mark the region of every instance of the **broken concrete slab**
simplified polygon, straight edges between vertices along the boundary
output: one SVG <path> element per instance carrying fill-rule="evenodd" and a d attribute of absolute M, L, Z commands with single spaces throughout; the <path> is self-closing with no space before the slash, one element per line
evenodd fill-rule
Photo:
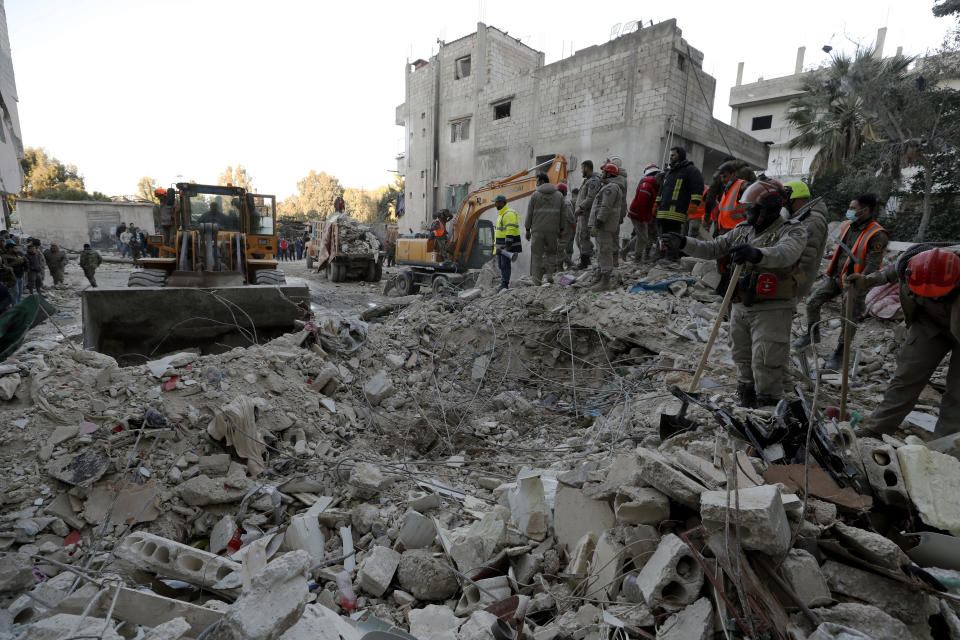
<path fill-rule="evenodd" d="M 937 610 L 936 605 L 931 606 L 931 598 L 925 594 L 914 590 L 906 585 L 866 571 L 830 560 L 825 563 L 821 568 L 832 591 L 857 600 L 874 605 L 909 625 L 924 621 Z"/>
<path fill-rule="evenodd" d="M 689 604 L 695 601 L 703 584 L 704 576 L 703 570 L 697 562 L 691 551 L 681 538 L 671 533 L 663 537 L 657 549 L 637 575 L 637 585 L 648 606 L 656 608 L 666 604 Z"/>
<path fill-rule="evenodd" d="M 830 591 L 826 580 L 815 558 L 807 551 L 800 549 L 791 549 L 780 565 L 780 569 L 784 578 L 807 607 L 817 607 L 826 605 L 832 602 Z"/>
<path fill-rule="evenodd" d="M 204 506 L 239 502 L 254 485 L 248 478 L 211 478 L 205 475 L 196 475 L 177 486 L 177 491 L 183 501 L 192 506 Z"/>
<path fill-rule="evenodd" d="M 620 486 L 614 501 L 614 505 L 617 522 L 621 524 L 658 524 L 670 517 L 670 502 L 668 497 L 658 490 L 651 487 Z"/>
<path fill-rule="evenodd" d="M 144 636 L 142 640 L 180 640 L 185 634 L 191 630 L 190 624 L 184 618 L 176 618 L 167 622 L 161 624 L 155 627 L 148 633 Z M 194 631 L 195 634 L 200 632 Z"/>
<path fill-rule="evenodd" d="M 621 581 L 623 561 L 623 547 L 616 540 L 615 536 L 610 532 L 605 532 L 597 539 L 590 563 L 590 571 L 591 577 L 589 581 L 586 594 L 587 598 L 609 599 L 615 601 L 618 595 Z"/>
<path fill-rule="evenodd" d="M 923 522 L 933 527 L 946 530 L 955 536 L 960 536 L 960 503 L 956 498 L 960 493 L 960 460 L 952 456 L 929 449 L 921 445 L 910 444 L 897 449 L 897 454 L 907 490 Z"/>
<path fill-rule="evenodd" d="M 709 598 L 700 598 L 677 613 L 667 618 L 657 630 L 657 640 L 706 640 L 711 637 L 713 618 L 713 608 Z"/>
<path fill-rule="evenodd" d="M 127 536 L 115 549 L 115 555 L 141 569 L 183 580 L 190 583 L 210 588 L 219 583 L 227 582 L 231 587 L 220 587 L 225 590 L 239 587 L 241 581 L 240 574 L 240 564 L 226 558 L 143 531 L 137 531 Z"/>
<path fill-rule="evenodd" d="M 359 587 L 371 595 L 380 598 L 387 591 L 400 563 L 401 554 L 385 546 L 375 546 L 359 565 L 358 577 Z"/>
<path fill-rule="evenodd" d="M 280 636 L 277 640 L 359 640 L 361 636 L 353 622 L 343 618 L 325 606 L 318 604 L 310 604 L 305 607 L 303 614 L 297 622 Z"/>
<path fill-rule="evenodd" d="M 82 620 L 81 615 L 66 614 L 57 614 L 32 623 L 28 627 L 29 631 L 28 636 L 31 640 L 60 640 L 64 638 L 73 636 L 95 638 L 102 640 L 124 640 L 106 620 L 89 616 Z"/>
<path fill-rule="evenodd" d="M 309 595 L 307 572 L 311 564 L 311 557 L 306 551 L 298 550 L 283 555 L 269 563 L 257 574 L 249 588 L 229 608 L 223 617 L 221 623 L 209 636 L 211 640 L 274 640 L 295 624 L 303 614 Z"/>
<path fill-rule="evenodd" d="M 739 517 L 740 543 L 746 549 L 756 550 L 772 555 L 784 554 L 790 548 L 791 530 L 783 505 L 779 489 L 773 485 L 762 485 L 733 492 L 729 495 L 726 491 L 704 492 L 700 497 L 700 511 L 703 524 L 710 532 L 723 531 L 727 517 L 729 499 L 730 522 L 731 526 Z"/>
<path fill-rule="evenodd" d="M 847 525 L 838 521 L 833 527 L 833 531 L 841 542 L 858 556 L 871 563 L 892 569 L 899 569 L 904 566 L 910 565 L 911 561 L 899 546 L 891 540 L 879 534 Z"/>
<path fill-rule="evenodd" d="M 110 458 L 105 448 L 100 445 L 94 445 L 78 454 L 71 456 L 63 456 L 50 462 L 47 467 L 47 472 L 56 479 L 71 485 L 88 485 L 100 479 L 110 466 Z"/>
<path fill-rule="evenodd" d="M 0 593 L 16 592 L 33 588 L 37 581 L 33 573 L 34 562 L 28 555 L 21 553 L 5 553 L 0 558 Z"/>
<path fill-rule="evenodd" d="M 456 616 L 466 617 L 475 611 L 489 606 L 510 596 L 511 592 L 509 577 L 502 575 L 466 583 L 463 588 L 463 594 L 458 602 L 454 612 Z"/>
<path fill-rule="evenodd" d="M 426 548 L 432 545 L 436 537 L 436 529 L 433 520 L 413 510 L 406 512 L 403 524 L 397 536 L 397 540 L 402 546 L 404 550 Z"/>
<path fill-rule="evenodd" d="M 140 485 L 129 483 L 118 485 L 108 482 L 95 484 L 89 491 L 82 516 L 86 522 L 96 525 L 105 522 L 115 525 L 155 521 L 162 511 L 161 494 L 162 488 L 154 478 L 144 484 Z"/>
<path fill-rule="evenodd" d="M 393 383 L 386 371 L 381 369 L 363 385 L 363 391 L 367 399 L 372 406 L 377 406 L 386 398 L 392 396 L 395 392 L 395 388 Z"/>
<path fill-rule="evenodd" d="M 392 483 L 392 479 L 383 474 L 378 466 L 370 463 L 362 462 L 357 464 L 351 469 L 348 480 L 350 493 L 355 497 L 362 500 L 368 500 L 377 495 Z"/>
<path fill-rule="evenodd" d="M 149 627 L 156 627 L 179 619 L 186 623 L 188 631 L 193 635 L 198 635 L 223 617 L 222 613 L 210 608 L 159 595 L 152 592 L 120 587 L 115 602 L 113 598 L 114 594 L 111 589 L 109 598 L 102 598 L 98 603 L 97 613 L 105 616 L 111 605 L 114 605 L 113 617 L 131 624 Z"/>
<path fill-rule="evenodd" d="M 436 602 L 445 600 L 453 596 L 460 589 L 455 573 L 429 551 L 421 549 L 406 551 L 402 554 L 398 568 L 397 574 L 401 587 L 419 600 Z"/>
<path fill-rule="evenodd" d="M 454 613 L 450 608 L 440 605 L 430 604 L 421 609 L 413 609 L 407 612 L 410 634 L 419 638 L 426 638 L 435 633 L 458 629 L 464 620 L 456 617 Z"/>
<path fill-rule="evenodd" d="M 644 481 L 685 506 L 696 509 L 699 504 L 700 494 L 706 491 L 705 487 L 672 466 L 667 458 L 658 451 L 639 446 L 637 450 L 641 460 L 641 475 Z"/>
<path fill-rule="evenodd" d="M 823 621 L 838 624 L 855 629 L 866 634 L 873 640 L 902 640 L 913 635 L 903 622 L 893 617 L 878 607 L 857 603 L 840 603 L 832 607 L 827 608 L 823 607 L 811 610 Z"/>
<path fill-rule="evenodd" d="M 234 519 L 231 515 L 224 515 L 214 526 L 210 534 L 209 543 L 209 550 L 211 553 L 218 554 L 225 550 L 229 542 L 233 537 L 238 529 Z"/>
<path fill-rule="evenodd" d="M 227 453 L 222 453 L 213 455 L 201 456 L 198 463 L 200 468 L 201 473 L 211 476 L 222 476 L 226 475 L 229 469 L 231 461 L 231 456 Z"/>
<path fill-rule="evenodd" d="M 550 494 L 555 495 L 558 482 L 553 475 L 548 475 L 539 470 L 523 471 L 518 475 L 515 485 L 505 496 L 510 510 L 511 520 L 524 535 L 535 540 L 542 540 L 546 537 L 551 520 L 550 503 Z"/>
<path fill-rule="evenodd" d="M 495 640 L 492 630 L 497 622 L 497 617 L 492 614 L 485 611 L 475 611 L 470 617 L 460 628 L 458 634 L 459 640 Z"/>
<path fill-rule="evenodd" d="M 594 500 L 585 496 L 580 489 L 562 484 L 558 488 L 555 498 L 553 525 L 557 540 L 567 551 L 571 551 L 580 539 L 587 533 L 592 532 L 598 536 L 615 525 L 615 518 L 614 513 L 607 502 Z"/>

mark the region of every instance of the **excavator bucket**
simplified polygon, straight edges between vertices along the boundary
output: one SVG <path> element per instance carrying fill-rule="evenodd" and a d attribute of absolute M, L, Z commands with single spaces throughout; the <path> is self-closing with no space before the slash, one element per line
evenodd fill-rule
<path fill-rule="evenodd" d="M 158 287 L 88 288 L 82 293 L 83 347 L 110 355 L 123 362 L 136 363 L 167 353 L 188 348 L 199 348 L 202 353 L 214 353 L 262 342 L 294 330 L 297 321 L 309 316 L 310 300 L 308 287 L 288 285 L 246 285 L 213 287 Z"/>

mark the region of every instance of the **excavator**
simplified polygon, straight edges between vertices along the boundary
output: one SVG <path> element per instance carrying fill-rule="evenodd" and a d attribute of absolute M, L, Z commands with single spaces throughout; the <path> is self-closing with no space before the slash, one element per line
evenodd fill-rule
<path fill-rule="evenodd" d="M 148 244 L 156 256 L 140 258 L 137 262 L 142 267 L 129 275 L 127 288 L 88 288 L 82 292 L 83 333 L 84 347 L 130 361 L 180 349 L 199 347 L 205 353 L 258 343 L 294 329 L 295 321 L 309 313 L 309 287 L 288 285 L 274 258 L 277 248 L 275 196 L 248 193 L 241 187 L 177 183 L 173 189 L 159 190 L 161 217 L 162 233 L 148 236 Z"/>
<path fill-rule="evenodd" d="M 501 180 L 492 182 L 469 193 L 460 205 L 448 230 L 452 232 L 444 252 L 438 251 L 434 237 L 421 238 L 399 237 L 396 244 L 396 261 L 398 265 L 409 267 L 394 277 L 392 285 L 400 295 L 410 295 L 418 292 L 422 286 L 428 286 L 436 293 L 455 286 L 465 286 L 477 276 L 474 270 L 479 269 L 493 257 L 494 237 L 494 225 L 490 220 L 480 220 L 482 214 L 493 207 L 497 196 L 503 195 L 509 202 L 531 195 L 537 187 L 536 176 L 540 171 L 546 173 L 551 183 L 565 182 L 567 177 L 567 164 L 564 156 L 557 155 L 552 159 Z"/>

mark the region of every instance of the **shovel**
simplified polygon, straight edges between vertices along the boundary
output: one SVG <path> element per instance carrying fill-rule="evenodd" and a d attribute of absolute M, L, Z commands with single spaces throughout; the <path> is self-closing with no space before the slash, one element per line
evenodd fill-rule
<path fill-rule="evenodd" d="M 706 345 L 698 367 L 688 389 L 688 393 L 693 393 L 698 388 L 724 316 L 731 303 L 734 294 L 743 268 L 743 264 L 739 264 L 735 267 Z M 660 414 L 660 431 L 661 441 L 677 433 L 693 428 L 695 424 L 691 419 L 684 417 L 689 403 L 684 400 L 680 410 L 676 415 Z"/>

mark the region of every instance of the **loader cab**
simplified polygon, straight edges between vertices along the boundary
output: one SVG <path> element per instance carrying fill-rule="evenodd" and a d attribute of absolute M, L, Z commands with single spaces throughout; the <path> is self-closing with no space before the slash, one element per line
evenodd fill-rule
<path fill-rule="evenodd" d="M 198 230 L 202 224 L 215 223 L 221 232 L 244 232 L 243 205 L 244 190 L 238 187 L 190 184 L 191 183 L 179 183 L 177 187 L 180 194 L 181 204 L 180 216 L 178 221 L 180 230 Z"/>

